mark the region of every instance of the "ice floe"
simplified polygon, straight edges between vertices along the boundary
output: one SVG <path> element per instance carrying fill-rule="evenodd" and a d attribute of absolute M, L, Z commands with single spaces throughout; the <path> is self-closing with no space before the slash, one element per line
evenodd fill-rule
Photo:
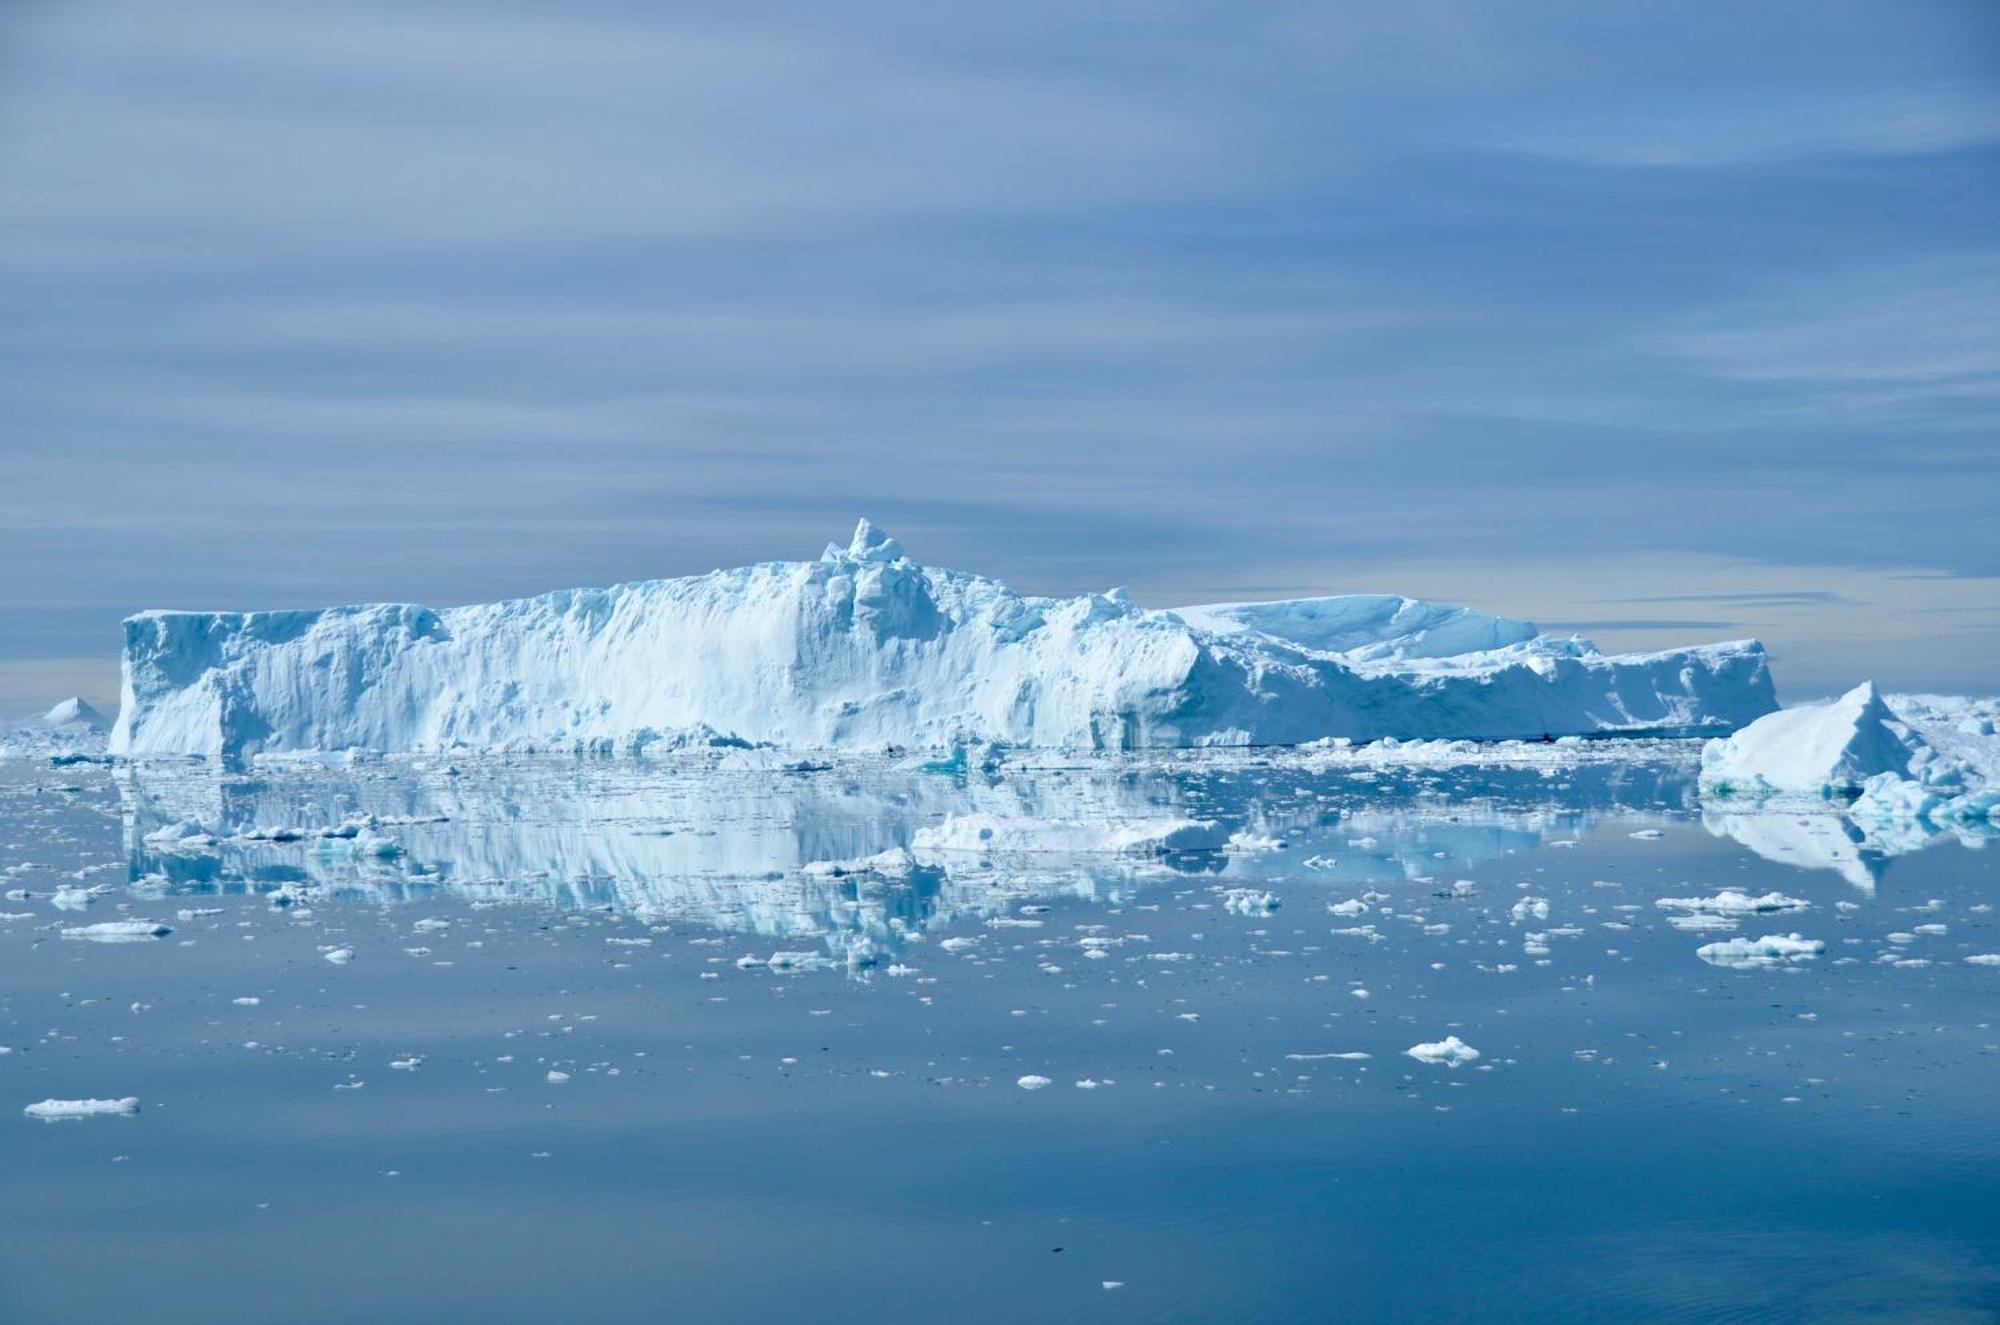
<path fill-rule="evenodd" d="M 48 1121 L 72 1120 L 100 1116 L 132 1115 L 139 1111 L 140 1101 L 136 1096 L 113 1099 L 48 1099 L 25 1106 L 23 1113 L 28 1116 Z"/>
<path fill-rule="evenodd" d="M 151 920 L 124 920 L 103 922 L 89 925 L 64 928 L 61 933 L 62 938 L 103 943 L 120 943 L 143 942 L 164 938 L 173 932 L 169 926 Z"/>
<path fill-rule="evenodd" d="M 1751 969 L 1795 964 L 1817 958 L 1826 948 L 1824 941 L 1805 938 L 1795 932 L 1788 935 L 1766 935 L 1756 939 L 1736 938 L 1709 943 L 1698 948 L 1695 954 L 1707 963 L 1738 969 Z"/>
<path fill-rule="evenodd" d="M 1416 1044 L 1405 1051 L 1408 1056 L 1422 1062 L 1445 1065 L 1455 1067 L 1461 1064 L 1477 1060 L 1482 1056 L 1480 1051 L 1465 1042 L 1454 1034 L 1449 1034 L 1441 1040 Z"/>

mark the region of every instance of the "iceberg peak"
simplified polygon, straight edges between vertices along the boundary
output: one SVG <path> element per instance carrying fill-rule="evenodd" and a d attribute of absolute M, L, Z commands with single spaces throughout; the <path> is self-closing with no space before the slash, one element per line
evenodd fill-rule
<path fill-rule="evenodd" d="M 1724 740 L 1711 741 L 1704 750 L 1702 782 L 1713 790 L 1834 796 L 1856 792 L 1869 778 L 1884 772 L 1907 774 L 1914 753 L 1903 728 L 1872 682 L 1865 681 L 1833 700 L 1783 709 L 1767 715 Z"/>
<path fill-rule="evenodd" d="M 52 728 L 79 728 L 94 732 L 105 731 L 109 725 L 95 708 L 80 696 L 73 696 L 54 705 L 40 718 L 43 724 Z"/>
<path fill-rule="evenodd" d="M 886 563 L 908 559 L 899 541 L 864 517 L 860 518 L 848 546 L 844 549 L 830 543 L 821 557 L 823 561 L 847 560 L 872 563 Z"/>

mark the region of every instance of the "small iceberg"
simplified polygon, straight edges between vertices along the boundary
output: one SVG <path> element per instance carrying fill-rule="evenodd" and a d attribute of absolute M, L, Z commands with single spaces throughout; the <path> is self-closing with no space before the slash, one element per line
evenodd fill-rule
<path fill-rule="evenodd" d="M 1405 1051 L 1407 1055 L 1421 1062 L 1455 1067 L 1461 1064 L 1478 1060 L 1482 1056 L 1480 1052 L 1454 1034 L 1450 1034 L 1439 1041 L 1416 1044 Z"/>
<path fill-rule="evenodd" d="M 1815 959 L 1825 950 L 1825 941 L 1803 938 L 1798 932 L 1787 935 L 1766 935 L 1758 939 L 1736 938 L 1701 945 L 1696 954 L 1700 959 L 1713 965 L 1742 970 L 1787 966 Z"/>
<path fill-rule="evenodd" d="M 114 1099 L 78 1099 L 72 1100 L 48 1099 L 25 1106 L 23 1112 L 27 1116 L 48 1121 L 74 1120 L 98 1116 L 131 1116 L 139 1112 L 140 1102 L 136 1096 Z"/>
<path fill-rule="evenodd" d="M 60 933 L 64 939 L 106 943 L 120 943 L 143 942 L 164 938 L 173 932 L 169 926 L 150 920 L 124 920 L 103 922 L 84 926 L 66 927 Z"/>

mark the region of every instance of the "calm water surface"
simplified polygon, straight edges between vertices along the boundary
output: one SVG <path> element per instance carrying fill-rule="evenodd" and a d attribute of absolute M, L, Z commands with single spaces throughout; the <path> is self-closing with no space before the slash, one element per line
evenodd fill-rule
<path fill-rule="evenodd" d="M 0 1210 L 0 1320 L 161 1322 L 673 1320 L 1061 1321 L 1983 1321 L 2000 1319 L 2000 967 L 1964 960 L 2000 950 L 2000 855 L 1975 841 L 1861 843 L 1832 815 L 1701 815 L 1684 746 L 1563 752 L 1470 768 L 1383 767 L 1358 758 L 1246 756 L 933 769 L 885 758 L 792 769 L 754 752 L 664 763 L 435 761 L 219 772 L 0 764 Z M 885 872 L 834 870 L 961 813 L 1099 825 L 1214 817 L 1245 834 L 1236 850 L 1165 858 L 923 851 Z M 1709 897 L 1728 887 L 1803 905 L 1699 930 L 1658 899 Z M 1697 956 L 1704 943 L 1793 932 L 1826 944 L 1818 956 L 1739 968 Z M 140 1097 L 137 1115 L 45 1124 L 19 1112 L 42 1098 Z M 120 944 L 64 937 L 63 929 L 138 917 L 171 927 L 165 938 Z M 1452 1034 L 1481 1055 L 1454 1067 L 1404 1052 Z"/>

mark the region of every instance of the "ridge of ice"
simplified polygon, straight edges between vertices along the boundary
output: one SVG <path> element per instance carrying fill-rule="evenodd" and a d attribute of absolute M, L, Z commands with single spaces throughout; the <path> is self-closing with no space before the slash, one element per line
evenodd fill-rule
<path fill-rule="evenodd" d="M 148 611 L 126 620 L 121 710 L 110 743 L 115 754 L 222 758 L 325 751 L 562 750 L 637 752 L 690 739 L 751 741 L 798 749 L 987 743 L 1078 749 L 1300 744 L 1321 739 L 1500 739 L 1589 734 L 1734 729 L 1775 705 L 1763 648 L 1753 641 L 1608 657 L 1585 640 L 1538 637 L 1529 624 L 1395 596 L 1369 595 L 1147 611 L 1119 592 L 1053 599 L 1020 594 L 994 579 L 916 564 L 897 541 L 864 519 L 845 548 L 830 546 L 817 562 L 774 562 L 701 575 L 447 609 L 388 604 L 252 613 Z"/>

